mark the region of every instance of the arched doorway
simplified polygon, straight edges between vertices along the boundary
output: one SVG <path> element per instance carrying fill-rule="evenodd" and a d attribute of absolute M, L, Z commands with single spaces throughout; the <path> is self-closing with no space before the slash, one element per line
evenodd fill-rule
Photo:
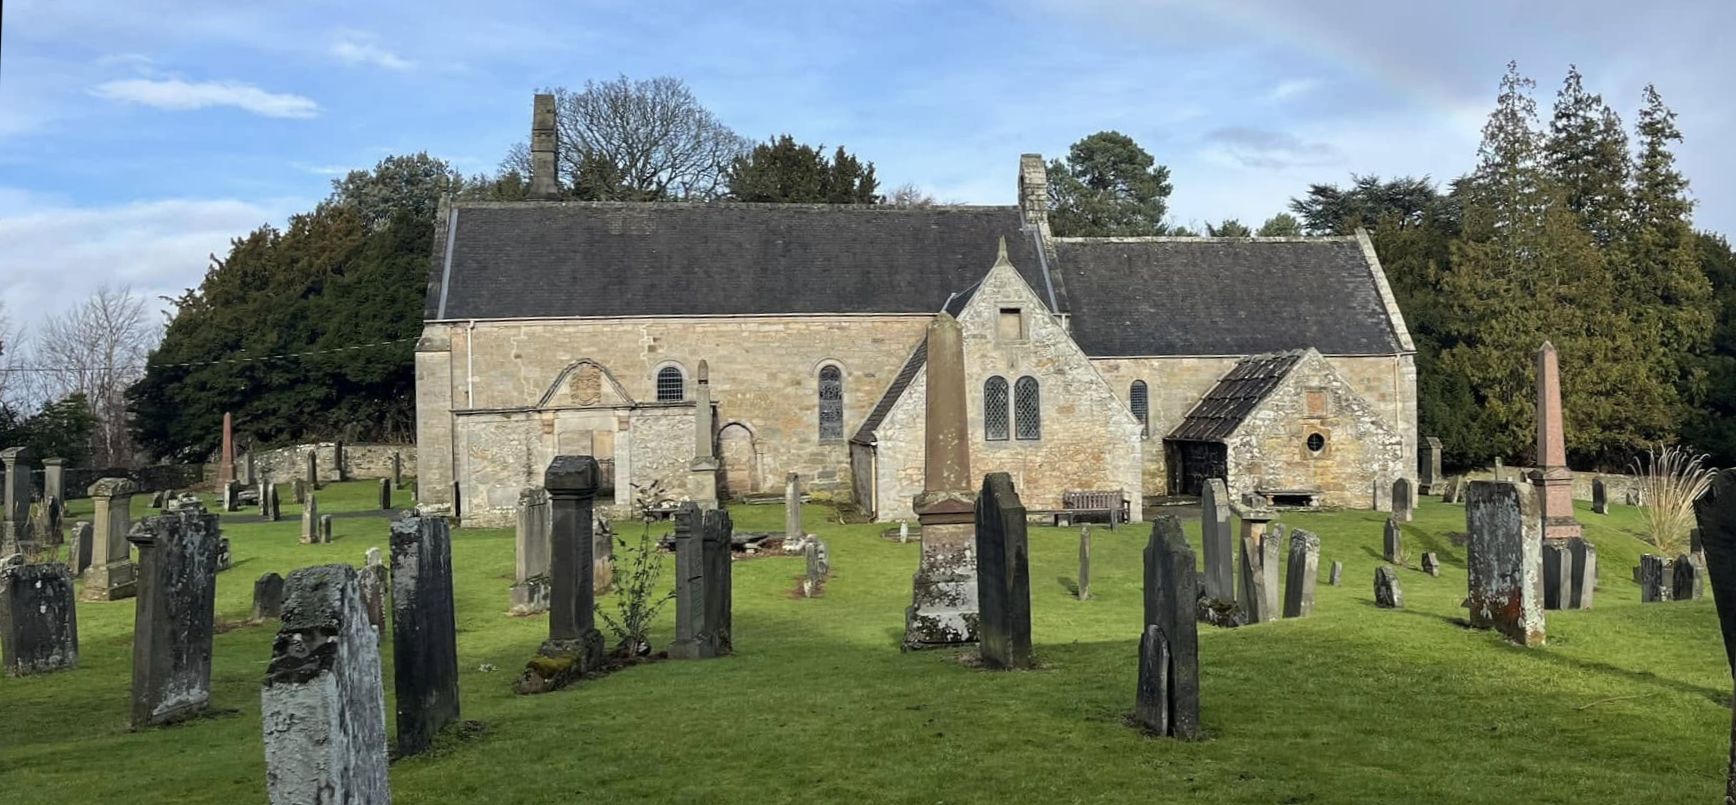
<path fill-rule="evenodd" d="M 724 426 L 719 433 L 720 455 L 721 462 L 720 495 L 726 498 L 737 498 L 756 493 L 761 490 L 757 445 L 754 434 L 748 426 L 737 421 Z"/>

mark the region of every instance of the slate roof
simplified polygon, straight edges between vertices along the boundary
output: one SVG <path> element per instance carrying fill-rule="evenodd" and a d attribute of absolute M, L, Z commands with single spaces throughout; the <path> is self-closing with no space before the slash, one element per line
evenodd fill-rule
<path fill-rule="evenodd" d="M 1242 359 L 1206 394 L 1165 439 L 1182 441 L 1220 441 L 1231 435 L 1297 364 L 1304 355 L 1302 349 L 1279 353 L 1256 355 Z"/>
<path fill-rule="evenodd" d="M 931 313 L 940 309 L 952 290 L 975 284 L 994 262 L 999 238 L 1006 237 L 1011 259 L 1034 288 L 1045 287 L 1032 233 L 1021 230 L 1021 212 L 1012 206 L 906 208 L 763 204 L 516 202 L 455 204 L 447 210 L 447 225 L 436 244 L 425 311 L 425 319 L 829 313 Z"/>
<path fill-rule="evenodd" d="M 1091 357 L 1186 355 L 1243 355 L 1312 347 L 1327 355 L 1395 354 L 1403 351 L 1369 263 L 1356 237 L 1345 238 L 1267 239 L 1254 238 L 1056 239 L 1057 259 L 1051 268 L 1065 285 L 1075 341 Z"/>
<path fill-rule="evenodd" d="M 902 396 L 926 362 L 926 337 L 917 345 L 889 386 L 856 433 L 852 437 L 850 441 L 861 444 L 870 445 L 875 441 L 874 433 L 896 403 Z"/>

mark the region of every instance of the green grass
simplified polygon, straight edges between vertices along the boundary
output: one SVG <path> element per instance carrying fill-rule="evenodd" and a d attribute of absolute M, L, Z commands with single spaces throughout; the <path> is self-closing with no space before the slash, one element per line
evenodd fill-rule
<path fill-rule="evenodd" d="M 1123 724 L 1134 691 L 1144 527 L 1094 532 L 1093 600 L 1076 602 L 1066 590 L 1076 571 L 1076 532 L 1045 528 L 1032 530 L 1033 632 L 1040 670 L 999 674 L 968 668 L 954 652 L 898 652 L 918 546 L 879 539 L 880 526 L 837 526 L 823 507 L 805 509 L 806 522 L 831 545 L 834 574 L 823 599 L 793 598 L 802 559 L 779 557 L 735 565 L 735 656 L 719 660 L 656 663 L 545 696 L 515 697 L 509 683 L 545 635 L 546 621 L 505 616 L 514 551 L 509 530 L 462 530 L 454 541 L 463 717 L 486 722 L 486 733 L 392 765 L 396 802 L 713 801 L 1071 802 L 1108 800 L 1188 802 L 1715 802 L 1727 749 L 1731 684 L 1711 600 L 1641 606 L 1629 570 L 1642 551 L 1637 510 L 1617 506 L 1608 517 L 1579 512 L 1601 556 L 1596 610 L 1548 614 L 1549 646 L 1527 651 L 1461 625 L 1465 554 L 1446 535 L 1464 529 L 1463 508 L 1428 501 L 1404 531 L 1413 569 L 1425 549 L 1439 552 L 1443 576 L 1404 571 L 1405 611 L 1377 610 L 1371 600 L 1384 514 L 1361 512 L 1287 515 L 1284 522 L 1322 535 L 1321 583 L 1314 617 L 1229 631 L 1201 628 L 1204 742 L 1184 743 L 1144 737 Z M 126 728 L 133 602 L 79 604 L 82 662 L 74 672 L 0 681 L 0 780 L 7 802 L 259 802 L 265 799 L 257 688 L 270 654 L 273 626 L 243 626 L 216 637 L 213 706 L 238 713 L 135 734 Z M 237 567 L 219 577 L 218 618 L 244 619 L 257 575 L 325 562 L 361 562 L 364 549 L 387 542 L 383 519 L 339 519 L 330 545 L 298 545 L 298 509 L 285 500 L 282 523 L 229 526 Z M 372 508 L 375 485 L 352 482 L 320 492 L 321 512 Z M 734 508 L 738 530 L 780 530 L 782 506 Z M 1343 587 L 1324 585 L 1333 559 L 1346 563 Z M 659 646 L 671 639 L 672 605 L 655 633 Z"/>

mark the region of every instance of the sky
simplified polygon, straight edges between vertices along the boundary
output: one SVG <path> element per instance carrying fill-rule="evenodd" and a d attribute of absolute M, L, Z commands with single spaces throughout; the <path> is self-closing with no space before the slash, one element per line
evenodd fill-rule
<path fill-rule="evenodd" d="M 1346 181 L 1351 174 L 1427 175 L 1444 182 L 1469 170 L 1506 61 L 1533 77 L 1544 116 L 1570 63 L 1632 124 L 1643 86 L 1656 83 L 1686 136 L 1677 157 L 1693 188 L 1698 226 L 1736 234 L 1736 165 L 1722 145 L 1736 141 L 1736 106 L 1728 101 L 1727 76 L 1736 75 L 1736 51 L 1720 42 L 1736 27 L 1736 3 L 1472 0 L 1443 4 L 1262 0 L 885 0 L 881 2 L 562 2 L 126 0 L 7 0 L 0 7 L 0 302 L 16 324 L 35 328 L 106 282 L 157 300 L 198 284 L 212 255 L 226 253 L 230 239 L 310 208 L 329 192 L 331 178 L 394 154 L 428 151 L 467 173 L 494 170 L 509 146 L 527 137 L 533 91 L 617 77 L 678 76 L 728 126 L 754 140 L 787 133 L 805 142 L 841 146 L 875 163 L 883 188 L 911 182 L 949 203 L 1013 204 L 1020 153 L 1062 156 L 1070 143 L 1104 128 L 1127 133 L 1172 170 L 1174 221 L 1194 228 L 1232 216 L 1255 227 L 1314 183 Z"/>

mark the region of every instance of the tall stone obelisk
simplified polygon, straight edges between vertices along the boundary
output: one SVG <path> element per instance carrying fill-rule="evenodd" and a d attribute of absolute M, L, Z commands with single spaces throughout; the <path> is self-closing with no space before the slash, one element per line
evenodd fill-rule
<path fill-rule="evenodd" d="M 1544 540 L 1579 538 L 1583 531 L 1574 516 L 1572 504 L 1572 474 L 1566 464 L 1558 362 L 1556 349 L 1546 340 L 1536 354 L 1536 423 L 1537 433 L 1536 456 L 1537 467 L 1529 477 L 1536 489 L 1543 523 Z"/>
<path fill-rule="evenodd" d="M 962 335 L 958 322 L 944 311 L 931 322 L 927 331 L 926 352 L 924 489 L 913 501 L 922 528 L 920 564 L 913 579 L 913 602 L 907 613 L 907 627 L 903 645 L 906 650 L 960 645 L 976 642 L 979 617 L 974 550 L 975 491 L 971 482 L 970 450 Z"/>
<path fill-rule="evenodd" d="M 715 449 L 716 442 L 709 379 L 709 368 L 706 361 L 702 360 L 698 363 L 695 390 L 695 455 L 690 464 L 689 481 L 689 498 L 702 509 L 718 509 L 718 487 L 717 482 L 719 463 Z"/>

